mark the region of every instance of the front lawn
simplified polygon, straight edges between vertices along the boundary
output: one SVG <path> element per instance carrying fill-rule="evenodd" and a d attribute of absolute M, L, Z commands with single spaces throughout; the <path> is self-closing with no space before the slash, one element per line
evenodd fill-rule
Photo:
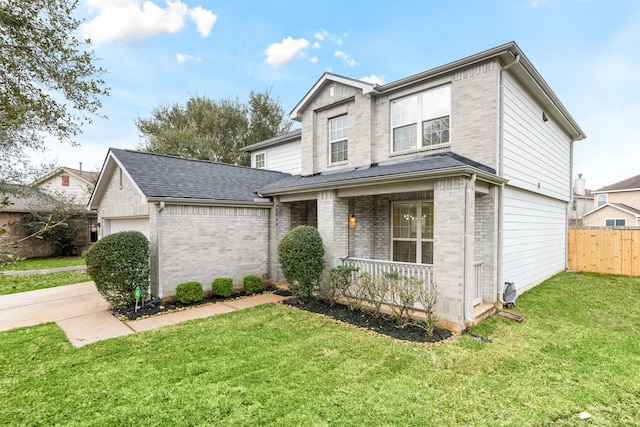
<path fill-rule="evenodd" d="M 28 275 L 20 276 L 0 275 L 0 295 L 12 294 L 15 293 L 47 288 L 79 283 L 91 281 L 85 270 L 72 271 L 53 273 Z"/>
<path fill-rule="evenodd" d="M 266 305 L 92 344 L 76 350 L 54 323 L 0 333 L 0 425 L 240 425 L 349 425 L 572 425 L 638 425 L 640 418 L 640 284 L 639 278 L 562 273 L 520 297 L 515 312 L 526 317 L 525 323 L 515 323 L 496 315 L 471 332 L 492 341 L 488 343 L 466 336 L 431 347 L 400 342 L 333 322 L 325 317 L 281 305 Z M 593 414 L 589 421 L 577 418 L 583 410 Z"/>
<path fill-rule="evenodd" d="M 85 265 L 85 260 L 83 258 L 76 256 L 72 257 L 36 258 L 22 260 L 0 267 L 0 271 L 5 270 L 39 270 L 72 266 Z"/>

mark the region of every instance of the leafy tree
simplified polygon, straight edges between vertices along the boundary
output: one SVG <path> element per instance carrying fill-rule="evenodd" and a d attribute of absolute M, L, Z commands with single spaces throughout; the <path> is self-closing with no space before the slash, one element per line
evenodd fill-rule
<path fill-rule="evenodd" d="M 217 101 L 198 96 L 190 98 L 185 104 L 164 105 L 153 109 L 151 118 L 138 118 L 135 123 L 144 141 L 138 148 L 145 151 L 163 154 L 242 165 L 249 165 L 249 157 L 239 150 L 243 147 L 290 131 L 291 123 L 286 117 L 278 99 L 271 96 L 270 91 L 263 92 L 251 92 L 248 105 L 237 99 L 222 99 Z"/>
<path fill-rule="evenodd" d="M 92 121 L 90 115 L 96 114 L 101 106 L 99 96 L 109 94 L 100 75 L 106 71 L 94 65 L 95 58 L 93 52 L 88 49 L 91 41 L 78 39 L 75 35 L 82 21 L 73 17 L 78 0 L 1 0 L 0 5 L 0 141 L 0 181 L 15 177 L 10 174 L 17 171 L 16 163 L 28 164 L 27 150 L 44 150 L 44 135 L 48 134 L 63 142 L 74 143 L 73 138 L 80 132 L 83 125 Z"/>

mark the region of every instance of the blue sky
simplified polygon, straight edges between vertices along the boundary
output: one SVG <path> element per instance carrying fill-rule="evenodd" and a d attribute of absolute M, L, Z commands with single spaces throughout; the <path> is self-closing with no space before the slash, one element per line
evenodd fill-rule
<path fill-rule="evenodd" d="M 99 65 L 107 69 L 106 81 L 112 92 L 103 100 L 105 119 L 96 118 L 78 139 L 81 147 L 72 147 L 51 141 L 47 159 L 56 159 L 60 165 L 99 170 L 110 147 L 135 148 L 140 142 L 135 124 L 136 117 L 149 117 L 153 108 L 164 104 L 183 103 L 191 96 L 228 97 L 246 101 L 250 91 L 272 90 L 288 113 L 326 70 L 353 78 L 387 83 L 511 41 L 515 40 L 589 137 L 575 144 L 574 171 L 585 176 L 588 188 L 595 189 L 640 173 L 640 2 L 636 0 L 550 0 L 350 1 L 306 1 L 92 0 L 81 0 L 77 12 L 86 22 L 81 31 L 92 39 Z"/>

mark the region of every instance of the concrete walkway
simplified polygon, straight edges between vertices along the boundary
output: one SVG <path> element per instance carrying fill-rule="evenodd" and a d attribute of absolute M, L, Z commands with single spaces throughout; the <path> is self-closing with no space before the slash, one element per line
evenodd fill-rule
<path fill-rule="evenodd" d="M 80 265 L 76 266 L 62 267 L 43 270 L 6 270 L 0 271 L 1 275 L 15 276 L 19 276 L 37 274 L 43 274 L 61 272 L 80 270 L 86 270 L 86 265 Z"/>
<path fill-rule="evenodd" d="M 156 328 L 192 319 L 202 318 L 262 304 L 281 301 L 287 298 L 267 293 L 155 316 L 140 320 L 122 323 L 108 311 L 108 304 L 98 292 L 93 281 L 77 284 L 0 296 L 0 332 L 20 327 L 31 326 L 46 322 L 56 322 L 74 346 L 79 347 L 98 341 Z"/>

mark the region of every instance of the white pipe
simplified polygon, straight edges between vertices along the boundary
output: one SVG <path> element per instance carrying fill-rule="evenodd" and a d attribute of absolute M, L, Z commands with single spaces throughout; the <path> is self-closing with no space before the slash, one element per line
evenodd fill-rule
<path fill-rule="evenodd" d="M 468 311 L 470 299 L 468 294 L 470 285 L 474 287 L 473 279 L 474 275 L 469 273 L 468 269 L 473 268 L 474 260 L 474 246 L 470 248 L 471 237 L 469 233 L 474 229 L 470 219 L 471 202 L 471 198 L 475 196 L 475 184 L 477 176 L 474 173 L 466 183 L 465 194 L 465 211 L 464 234 L 464 255 L 463 300 L 462 304 L 463 327 L 467 323 L 474 323 L 472 312 Z"/>
<path fill-rule="evenodd" d="M 161 214 L 165 207 L 165 202 L 161 200 L 157 213 L 156 225 L 157 229 L 157 243 L 156 248 L 157 269 L 158 293 L 157 298 L 163 298 L 162 275 L 162 233 Z"/>

